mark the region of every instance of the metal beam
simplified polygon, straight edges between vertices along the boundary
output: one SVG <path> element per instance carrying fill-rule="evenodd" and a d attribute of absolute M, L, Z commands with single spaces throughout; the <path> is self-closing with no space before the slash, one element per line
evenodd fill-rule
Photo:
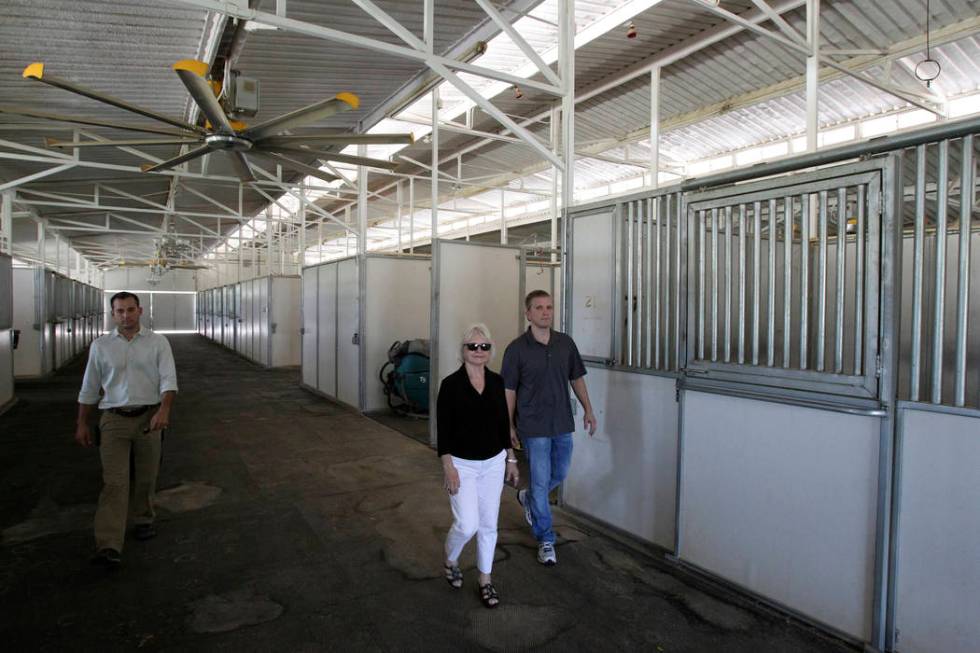
<path fill-rule="evenodd" d="M 331 28 L 258 11 L 239 4 L 234 0 L 172 0 L 170 1 L 225 13 L 229 16 L 275 27 L 285 31 L 293 32 L 343 44 L 349 47 L 362 48 L 402 58 L 418 61 L 430 66 L 438 66 L 508 83 L 521 85 L 554 95 L 560 95 L 562 91 L 554 86 L 485 67 L 454 60 L 428 51 L 428 47 L 422 50 L 400 46 Z"/>

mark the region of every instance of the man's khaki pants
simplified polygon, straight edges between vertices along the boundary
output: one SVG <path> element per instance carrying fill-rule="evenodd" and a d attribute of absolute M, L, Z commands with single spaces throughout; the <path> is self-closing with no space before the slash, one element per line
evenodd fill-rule
<path fill-rule="evenodd" d="M 145 432 L 156 409 L 152 409 L 137 417 L 125 417 L 107 411 L 103 412 L 100 421 L 101 436 L 100 455 L 102 461 L 104 486 L 100 495 L 94 523 L 96 550 L 109 548 L 122 552 L 128 513 L 131 509 L 135 524 L 151 524 L 155 516 L 153 502 L 161 452 L 161 431 Z M 134 462 L 134 480 L 132 490 L 132 504 L 130 504 L 130 473 L 129 466 L 131 449 Z"/>

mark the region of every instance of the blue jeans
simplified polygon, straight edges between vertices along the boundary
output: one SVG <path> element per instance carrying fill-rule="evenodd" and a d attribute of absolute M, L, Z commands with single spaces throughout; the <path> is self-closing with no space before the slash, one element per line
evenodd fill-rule
<path fill-rule="evenodd" d="M 549 493 L 565 479 L 569 470 L 573 447 L 572 433 L 568 433 L 552 437 L 527 437 L 522 440 L 527 454 L 530 470 L 530 484 L 527 495 L 532 517 L 532 528 L 535 538 L 541 543 L 554 543 L 555 537 L 552 527 L 552 519 L 549 501 Z"/>

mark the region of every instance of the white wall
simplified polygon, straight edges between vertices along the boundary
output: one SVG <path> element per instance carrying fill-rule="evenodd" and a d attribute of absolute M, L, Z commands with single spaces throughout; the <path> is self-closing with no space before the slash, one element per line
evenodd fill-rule
<path fill-rule="evenodd" d="M 865 642 L 870 639 L 880 419 L 686 390 L 682 392 L 682 455 L 680 493 L 680 558 Z"/>
<path fill-rule="evenodd" d="M 571 334 L 583 356 L 607 359 L 612 358 L 614 279 L 615 242 L 613 238 L 613 210 L 603 212 L 575 218 L 573 223 L 572 254 L 574 261 L 572 269 L 570 309 L 573 317 Z"/>
<path fill-rule="evenodd" d="M 524 318 L 523 299 L 520 295 L 522 272 L 518 248 L 484 245 L 462 241 L 437 241 L 434 251 L 433 282 L 436 286 L 436 304 L 432 306 L 432 327 L 431 348 L 433 355 L 430 377 L 433 389 L 430 404 L 430 438 L 435 443 L 436 423 L 434 405 L 439 383 L 461 365 L 459 347 L 463 330 L 472 323 L 481 322 L 488 326 L 497 348 L 495 358 L 487 366 L 495 371 L 499 371 L 504 348 L 523 331 Z"/>
<path fill-rule="evenodd" d="M 106 290 L 151 291 L 193 291 L 197 289 L 194 271 L 181 269 L 170 270 L 163 275 L 158 284 L 152 285 L 146 282 L 150 269 L 146 267 L 126 267 L 105 271 L 104 287 Z"/>
<path fill-rule="evenodd" d="M 364 410 L 369 411 L 385 409 L 387 405 L 378 373 L 387 359 L 387 352 L 393 342 L 419 338 L 429 339 L 429 330 L 431 287 L 430 262 L 425 260 L 390 257 L 368 257 L 367 262 L 365 327 L 366 367 L 365 377 L 366 393 Z"/>
<path fill-rule="evenodd" d="M 19 348 L 14 352 L 14 372 L 16 377 L 30 377 L 43 375 L 42 337 L 42 331 L 34 327 L 37 319 L 35 303 L 36 299 L 36 270 L 32 268 L 15 268 L 13 272 L 13 307 L 14 313 L 13 328 L 20 330 Z"/>
<path fill-rule="evenodd" d="M 904 653 L 925 653 L 936 651 L 947 653 L 975 653 L 980 641 L 980 617 L 977 600 L 980 595 L 980 417 L 939 413 L 908 409 L 901 411 L 901 466 L 899 470 L 900 509 L 898 515 L 895 627 L 898 631 L 896 649 Z"/>
<path fill-rule="evenodd" d="M 589 366 L 585 380 L 599 427 L 592 438 L 582 429 L 580 407 L 576 409 L 573 459 L 569 475 L 563 485 L 562 497 L 565 505 L 671 551 L 674 545 L 678 418 L 678 406 L 676 400 L 676 382 L 673 378 L 624 372 Z"/>
<path fill-rule="evenodd" d="M 12 299 L 13 291 L 12 264 L 11 258 L 6 255 L 0 255 L 0 409 L 12 400 L 14 395 L 13 328 L 13 303 Z"/>
<path fill-rule="evenodd" d="M 272 294 L 269 301 L 274 331 L 269 335 L 272 339 L 272 367 L 300 365 L 300 342 L 301 280 L 297 277 L 273 277 L 272 282 Z"/>

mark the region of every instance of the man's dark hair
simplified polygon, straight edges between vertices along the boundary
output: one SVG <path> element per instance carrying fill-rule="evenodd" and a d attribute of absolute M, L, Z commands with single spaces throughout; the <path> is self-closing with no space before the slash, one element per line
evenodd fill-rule
<path fill-rule="evenodd" d="M 545 297 L 551 297 L 550 293 L 544 290 L 538 289 L 539 290 L 534 290 L 527 294 L 525 301 L 525 309 L 528 310 L 530 309 L 533 301 L 538 298 Z"/>
<path fill-rule="evenodd" d="M 110 308 L 114 310 L 114 302 L 117 300 L 123 300 L 132 298 L 135 302 L 137 306 L 140 306 L 140 301 L 137 295 L 127 291 L 122 291 L 113 295 L 110 300 Z"/>

